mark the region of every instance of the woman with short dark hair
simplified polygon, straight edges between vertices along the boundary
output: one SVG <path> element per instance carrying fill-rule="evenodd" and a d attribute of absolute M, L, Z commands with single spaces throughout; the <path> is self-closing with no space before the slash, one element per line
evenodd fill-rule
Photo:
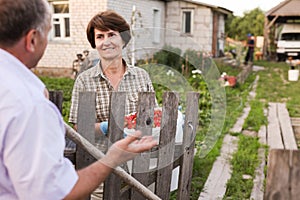
<path fill-rule="evenodd" d="M 137 111 L 138 92 L 143 92 L 154 91 L 152 83 L 148 74 L 145 70 L 128 64 L 122 57 L 122 49 L 127 45 L 131 38 L 130 30 L 130 26 L 122 16 L 113 11 L 109 10 L 97 14 L 89 21 L 87 28 L 87 38 L 92 48 L 95 48 L 98 52 L 100 60 L 97 65 L 85 71 L 78 76 L 73 87 L 72 98 L 69 121 L 74 124 L 76 129 L 77 119 L 77 112 L 78 108 L 79 92 L 87 91 L 96 92 L 96 122 L 95 127 L 96 131 L 100 133 L 100 122 L 108 121 L 109 113 L 110 92 L 117 91 L 127 92 L 126 103 L 126 114 L 132 113 Z"/>

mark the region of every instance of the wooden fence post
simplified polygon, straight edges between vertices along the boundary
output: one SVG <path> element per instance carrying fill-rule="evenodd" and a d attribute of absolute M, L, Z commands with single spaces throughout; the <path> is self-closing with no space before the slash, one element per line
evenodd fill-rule
<path fill-rule="evenodd" d="M 94 129 L 95 123 L 95 93 L 91 92 L 80 92 L 79 95 L 79 103 L 78 110 L 77 125 L 78 131 L 80 134 L 94 145 L 95 145 L 95 127 Z M 76 155 L 76 169 L 80 169 L 87 166 L 96 160 L 90 155 L 80 148 L 77 148 Z"/>
<path fill-rule="evenodd" d="M 62 113 L 63 105 L 63 91 L 49 91 L 49 100 L 53 102 L 57 107 L 60 112 Z M 70 160 L 74 165 L 75 163 L 75 149 L 76 144 L 72 142 L 69 138 L 65 137 L 66 142 L 66 146 L 64 152 L 64 156 Z"/>
<path fill-rule="evenodd" d="M 193 167 L 194 151 L 195 138 L 198 125 L 198 109 L 199 93 L 189 92 L 187 95 L 187 105 L 185 119 L 183 135 L 183 140 L 182 147 L 183 155 L 181 161 L 180 168 L 179 183 L 177 197 L 178 200 L 190 200 L 190 192 L 192 176 Z"/>
<path fill-rule="evenodd" d="M 172 174 L 174 157 L 175 147 L 175 140 L 177 123 L 178 109 L 179 97 L 177 93 L 169 92 L 163 93 L 163 100 L 162 117 L 159 143 L 158 158 L 156 184 L 155 191 L 158 196 L 163 199 L 170 199 L 170 190 Z"/>
<path fill-rule="evenodd" d="M 63 92 L 61 91 L 49 91 L 49 100 L 51 101 L 57 106 L 58 110 L 62 113 L 63 96 Z"/>
<path fill-rule="evenodd" d="M 299 199 L 300 193 L 300 181 L 299 183 L 300 175 L 300 151 L 298 150 L 271 149 L 269 157 L 267 176 L 266 189 L 264 199 L 268 200 L 277 199 L 284 199 L 295 200 Z"/>
<path fill-rule="evenodd" d="M 142 131 L 143 135 L 152 135 L 152 128 L 153 122 L 150 120 L 153 119 L 154 114 L 155 100 L 155 93 L 153 92 L 140 92 L 139 95 L 138 104 L 138 108 L 137 113 L 138 113 L 136 126 L 137 130 L 138 130 Z M 144 153 L 142 154 L 137 156 L 133 161 L 132 167 L 133 177 L 135 178 L 144 185 L 147 186 L 149 181 L 149 176 L 144 172 L 149 172 L 150 162 L 150 154 L 148 153 Z M 132 194 L 131 199 L 137 200 L 141 199 L 142 200 L 144 199 L 144 197 L 135 191 L 132 191 Z"/>
<path fill-rule="evenodd" d="M 116 141 L 122 138 L 123 138 L 124 119 L 125 113 L 125 108 L 126 92 L 112 92 L 110 98 L 110 109 L 108 131 L 108 146 L 109 146 Z M 114 174 L 110 174 L 105 181 L 104 186 L 104 199 L 107 200 L 112 200 L 121 199 L 121 179 Z"/>

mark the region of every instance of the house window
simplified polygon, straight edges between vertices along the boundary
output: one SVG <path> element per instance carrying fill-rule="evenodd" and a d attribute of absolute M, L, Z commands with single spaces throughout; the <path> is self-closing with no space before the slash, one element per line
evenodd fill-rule
<path fill-rule="evenodd" d="M 69 2 L 67 1 L 55 0 L 49 2 L 51 6 L 53 12 L 52 19 L 52 29 L 50 35 L 50 39 L 59 40 L 70 38 L 70 19 L 69 6 Z"/>
<path fill-rule="evenodd" d="M 161 21 L 160 11 L 157 9 L 153 9 L 153 42 L 155 43 L 159 43 L 160 41 L 161 28 L 160 19 Z"/>
<path fill-rule="evenodd" d="M 193 10 L 183 9 L 182 12 L 182 32 L 186 34 L 192 34 L 193 22 Z"/>

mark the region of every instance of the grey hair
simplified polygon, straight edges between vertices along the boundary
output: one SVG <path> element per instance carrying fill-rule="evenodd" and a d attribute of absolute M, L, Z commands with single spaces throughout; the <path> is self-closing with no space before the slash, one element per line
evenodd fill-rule
<path fill-rule="evenodd" d="M 42 30 L 46 28 L 49 22 L 51 16 L 49 6 L 46 0 L 0 0 L 0 45 L 8 46 L 12 46 L 17 42 L 32 29 L 35 29 L 42 33 Z"/>

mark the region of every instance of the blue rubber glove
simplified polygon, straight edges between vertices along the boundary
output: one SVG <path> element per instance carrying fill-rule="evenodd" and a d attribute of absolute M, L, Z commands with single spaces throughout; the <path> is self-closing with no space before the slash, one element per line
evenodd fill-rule
<path fill-rule="evenodd" d="M 106 136 L 108 132 L 108 122 L 106 121 L 104 121 L 100 123 L 100 130 L 103 134 L 104 135 Z M 127 135 L 126 133 L 123 133 L 123 134 L 124 139 Z"/>
<path fill-rule="evenodd" d="M 106 121 L 102 122 L 100 124 L 100 130 L 103 134 L 104 135 L 106 136 L 108 132 L 108 122 Z"/>

